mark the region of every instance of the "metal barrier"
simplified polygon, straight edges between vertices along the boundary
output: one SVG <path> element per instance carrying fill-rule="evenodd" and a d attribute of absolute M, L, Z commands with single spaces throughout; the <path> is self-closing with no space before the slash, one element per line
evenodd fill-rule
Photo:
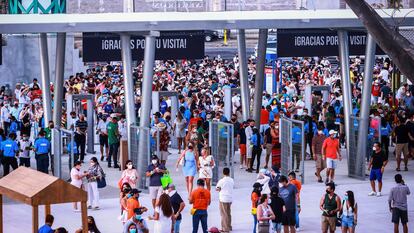
<path fill-rule="evenodd" d="M 141 190 L 148 191 L 149 181 L 146 176 L 146 170 L 149 163 L 151 159 L 151 155 L 156 154 L 159 149 L 159 137 L 156 137 L 156 139 L 153 138 L 154 133 L 153 129 L 145 127 L 134 126 L 130 126 L 130 133 L 131 141 L 132 145 L 130 146 L 131 150 L 131 158 L 130 158 L 133 162 L 133 164 L 137 166 L 138 173 L 140 178 L 138 182 L 137 188 Z M 139 145 L 144 146 L 144 150 L 139 150 Z M 159 135 L 158 131 L 155 131 L 156 135 Z M 144 151 L 144 153 L 140 154 L 141 151 Z M 141 160 L 138 158 L 144 158 Z M 143 139 L 144 141 L 139 142 Z"/>
<path fill-rule="evenodd" d="M 349 147 L 348 168 L 348 176 L 358 179 L 363 180 L 365 180 L 365 157 L 367 157 L 363 154 L 358 153 L 358 128 L 360 119 L 359 118 L 354 116 L 350 116 L 350 122 L 352 123 L 350 126 L 350 143 Z M 366 144 L 369 145 L 369 143 Z"/>
<path fill-rule="evenodd" d="M 281 154 L 281 166 L 280 170 L 283 175 L 288 175 L 289 172 L 294 171 L 298 171 L 302 183 L 305 183 L 305 171 L 304 167 L 305 149 L 305 141 L 304 126 L 304 122 L 297 120 L 290 119 L 285 117 L 280 117 L 280 124 Z"/>
<path fill-rule="evenodd" d="M 209 129 L 209 142 L 211 155 L 213 156 L 215 162 L 215 166 L 213 169 L 212 185 L 216 185 L 219 179 L 221 170 L 225 167 L 229 167 L 231 172 L 231 177 L 234 178 L 234 171 L 233 167 L 234 159 L 234 127 L 232 123 L 214 122 L 210 122 Z"/>
<path fill-rule="evenodd" d="M 74 132 L 69 130 L 61 129 L 60 130 L 56 129 L 52 129 L 51 149 L 53 156 L 53 173 L 55 176 L 63 179 L 64 178 L 70 177 L 70 172 L 74 164 L 74 159 L 75 161 L 74 154 L 73 146 L 74 140 Z M 62 157 L 68 153 L 68 173 L 64 175 L 68 177 L 63 177 L 63 171 L 62 166 L 63 162 Z"/>
<path fill-rule="evenodd" d="M 76 160 L 79 158 L 75 158 L 74 149 L 75 148 L 76 148 L 74 136 L 74 131 L 64 129 L 59 130 L 61 131 L 62 148 L 61 152 L 63 156 L 63 154 L 68 154 L 68 164 L 69 172 L 74 165 L 75 160 Z"/>

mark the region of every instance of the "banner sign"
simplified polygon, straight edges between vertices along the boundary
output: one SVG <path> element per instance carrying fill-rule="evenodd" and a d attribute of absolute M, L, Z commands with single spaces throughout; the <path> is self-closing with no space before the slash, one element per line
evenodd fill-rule
<path fill-rule="evenodd" d="M 204 37 L 204 31 L 190 31 L 178 32 L 172 31 L 170 32 L 161 32 L 160 37 L 156 38 L 156 43 L 155 60 L 181 59 L 199 59 L 203 58 L 205 53 Z M 121 61 L 121 41 L 119 35 L 111 33 L 98 33 L 83 33 L 83 62 L 96 62 Z M 141 36 L 131 36 L 130 46 L 132 50 L 132 56 L 133 60 L 142 60 L 144 56 L 145 42 L 145 37 Z"/>
<path fill-rule="evenodd" d="M 337 31 L 326 29 L 306 29 L 302 30 L 298 29 L 279 29 L 277 32 L 277 51 L 278 57 L 294 57 L 317 56 L 339 56 L 339 43 Z M 349 55 L 364 55 L 365 53 L 367 38 L 367 33 L 363 31 L 348 31 Z M 376 54 L 379 55 L 383 55 L 385 54 L 377 45 Z"/>

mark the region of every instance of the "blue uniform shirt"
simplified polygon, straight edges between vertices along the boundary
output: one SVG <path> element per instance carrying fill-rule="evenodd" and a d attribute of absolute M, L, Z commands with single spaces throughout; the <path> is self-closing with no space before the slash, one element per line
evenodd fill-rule
<path fill-rule="evenodd" d="M 18 126 L 16 121 L 12 121 L 9 128 L 9 135 L 10 133 L 14 133 L 16 134 L 18 130 Z"/>
<path fill-rule="evenodd" d="M 19 148 L 16 142 L 10 139 L 6 139 L 8 140 L 3 141 L 0 146 L 0 150 L 3 151 L 3 156 L 8 157 L 14 157 L 19 150 Z"/>
<path fill-rule="evenodd" d="M 45 138 L 40 138 L 36 140 L 34 144 L 34 147 L 36 151 L 36 154 L 45 154 L 49 153 L 50 149 L 50 145 L 51 147 L 49 140 L 48 140 Z"/>
<path fill-rule="evenodd" d="M 381 136 L 388 136 L 390 135 L 392 131 L 390 126 L 388 122 L 386 126 L 387 127 L 382 127 L 381 125 Z"/>
<path fill-rule="evenodd" d="M 298 127 L 296 126 L 292 128 L 292 143 L 298 144 L 301 143 L 302 137 L 301 133 L 301 129 Z"/>
<path fill-rule="evenodd" d="M 52 233 L 54 232 L 50 226 L 46 224 L 44 225 L 40 228 L 39 227 L 38 233 Z"/>

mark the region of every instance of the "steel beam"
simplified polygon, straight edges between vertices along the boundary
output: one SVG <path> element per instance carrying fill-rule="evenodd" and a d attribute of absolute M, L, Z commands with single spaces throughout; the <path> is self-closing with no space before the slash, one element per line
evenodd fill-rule
<path fill-rule="evenodd" d="M 255 85 L 254 100 L 253 111 L 253 115 L 256 125 L 256 126 L 259 130 L 260 127 L 260 120 L 261 114 L 262 100 L 264 85 L 265 71 L 264 73 L 266 58 L 267 39 L 268 33 L 268 29 L 259 29 L 258 49 L 258 53 L 256 70 Z"/>
<path fill-rule="evenodd" d="M 247 66 L 246 51 L 245 30 L 243 29 L 239 29 L 237 38 L 238 42 L 238 47 L 239 69 L 239 77 L 240 81 L 241 97 L 242 110 L 243 120 L 244 121 L 248 120 L 250 116 L 250 95 L 248 75 Z"/>
<path fill-rule="evenodd" d="M 63 93 L 64 83 L 64 73 L 65 57 L 66 37 L 66 33 L 57 33 L 56 54 L 55 80 L 54 87 L 54 103 L 53 120 L 56 128 L 60 130 L 62 121 L 62 104 L 64 92 Z M 89 126 L 92 127 L 94 126 Z"/>
<path fill-rule="evenodd" d="M 126 117 L 126 121 L 128 126 L 135 125 L 136 123 L 136 113 L 135 109 L 134 90 L 134 84 L 132 70 L 132 56 L 131 52 L 130 41 L 131 37 L 127 34 L 121 34 L 121 38 L 122 58 L 123 63 L 124 77 L 123 82 L 124 80 L 125 99 Z M 127 137 L 128 143 L 128 157 L 131 158 L 131 148 L 132 142 L 130 136 Z M 127 135 L 130 135 L 130 127 L 127 127 Z"/>
<path fill-rule="evenodd" d="M 41 33 L 39 39 L 40 57 L 41 79 L 42 91 L 44 119 L 44 123 L 46 128 L 48 126 L 48 122 L 52 120 L 52 106 L 50 88 L 50 77 L 49 64 L 48 47 L 47 34 L 45 33 Z"/>
<path fill-rule="evenodd" d="M 369 125 L 369 117 L 371 101 L 371 90 L 373 74 L 373 68 L 375 64 L 375 59 L 376 43 L 371 35 L 368 32 L 367 39 L 365 59 L 364 74 L 362 96 L 360 114 L 360 119 L 358 129 L 358 139 L 357 148 L 358 154 L 365 158 L 366 158 L 367 148 L 367 137 Z M 361 167 L 364 163 L 362 164 L 357 164 L 357 167 Z M 362 162 L 362 161 L 357 160 L 357 163 Z"/>
<path fill-rule="evenodd" d="M 346 147 L 347 158 L 349 158 L 351 127 L 350 128 L 351 121 L 350 117 L 352 114 L 352 106 L 350 77 L 349 68 L 349 49 L 348 32 L 344 30 L 338 30 L 339 51 L 341 67 L 341 71 L 343 103 L 344 115 L 345 125 Z"/>
<path fill-rule="evenodd" d="M 140 127 L 150 128 L 150 119 L 151 106 L 152 90 L 153 72 L 153 68 L 155 57 L 155 48 L 156 38 L 152 36 L 146 36 L 145 39 L 144 64 L 143 71 L 143 78 L 141 92 L 141 99 L 140 122 Z M 139 138 L 139 156 L 137 161 L 139 161 L 137 165 L 139 172 L 145 170 L 149 162 L 147 153 L 145 150 L 145 143 L 148 139 L 146 133 L 140 133 Z M 138 187 L 144 187 L 146 184 L 138 184 Z M 144 182 L 140 178 L 139 182 Z"/>

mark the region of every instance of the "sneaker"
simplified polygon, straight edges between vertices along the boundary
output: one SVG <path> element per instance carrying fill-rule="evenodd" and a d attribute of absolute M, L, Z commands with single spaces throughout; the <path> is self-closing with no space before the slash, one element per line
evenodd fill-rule
<path fill-rule="evenodd" d="M 99 210 L 100 209 L 99 206 L 97 206 L 92 209 L 96 210 Z"/>
<path fill-rule="evenodd" d="M 296 232 L 299 232 L 300 231 L 300 227 L 297 227 L 296 230 Z"/>
<path fill-rule="evenodd" d="M 243 169 L 243 167 L 244 166 L 240 165 L 240 169 Z"/>
<path fill-rule="evenodd" d="M 376 196 L 379 197 L 381 196 L 381 192 L 377 192 Z"/>
<path fill-rule="evenodd" d="M 91 209 L 92 209 L 92 206 L 89 206 L 86 208 Z"/>
<path fill-rule="evenodd" d="M 372 191 L 367 195 L 370 196 L 375 196 L 376 194 L 376 192 Z"/>
<path fill-rule="evenodd" d="M 81 210 L 77 209 L 73 209 L 74 212 L 81 212 Z"/>

